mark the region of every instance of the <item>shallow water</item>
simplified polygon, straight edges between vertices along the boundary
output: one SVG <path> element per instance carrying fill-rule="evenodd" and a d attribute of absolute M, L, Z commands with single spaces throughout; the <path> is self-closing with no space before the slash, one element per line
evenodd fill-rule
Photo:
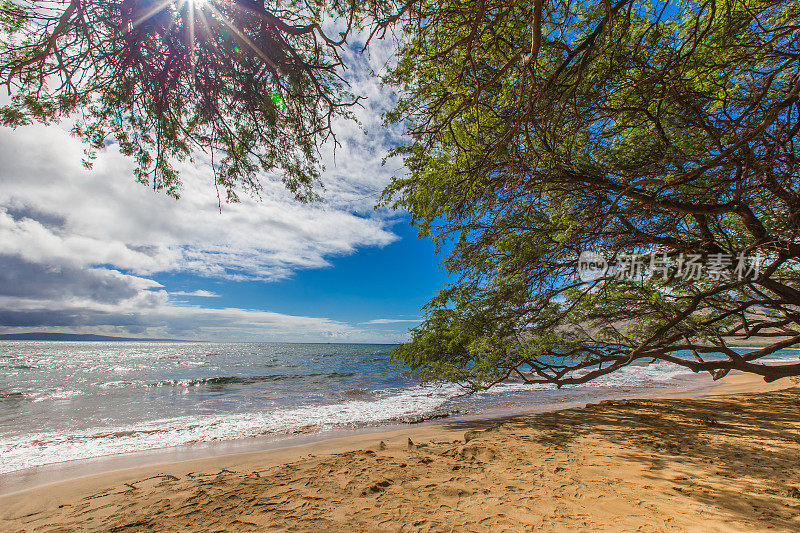
<path fill-rule="evenodd" d="M 587 385 L 555 389 L 549 386 L 508 383 L 484 393 L 464 397 L 460 388 L 450 384 L 419 385 L 409 373 L 389 366 L 390 345 L 338 344 L 225 343 L 45 342 L 0 341 L 0 473 L 62 461 L 196 443 L 276 435 L 286 435 L 414 421 L 446 415 L 469 416 L 493 410 L 517 411 L 543 405 L 577 403 L 612 397 L 673 391 L 698 384 L 697 377 L 684 369 L 664 363 L 631 366 Z M 788 350 L 778 356 L 796 359 L 796 351 Z"/>

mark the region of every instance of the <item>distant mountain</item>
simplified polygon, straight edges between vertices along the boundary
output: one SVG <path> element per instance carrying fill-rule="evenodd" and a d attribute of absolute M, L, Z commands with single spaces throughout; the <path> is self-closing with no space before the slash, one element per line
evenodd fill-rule
<path fill-rule="evenodd" d="M 103 341 L 107 342 L 120 341 L 159 342 L 191 342 L 182 340 L 174 339 L 131 338 L 88 334 L 44 333 L 46 332 L 31 332 L 29 333 L 7 334 L 0 334 L 0 340 L 20 340 L 43 341 Z"/>

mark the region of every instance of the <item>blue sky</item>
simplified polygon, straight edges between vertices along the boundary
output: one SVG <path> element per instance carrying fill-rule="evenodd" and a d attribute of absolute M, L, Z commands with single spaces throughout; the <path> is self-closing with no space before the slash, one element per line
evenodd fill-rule
<path fill-rule="evenodd" d="M 178 202 L 134 182 L 132 162 L 119 154 L 112 142 L 99 156 L 92 171 L 81 166 L 84 147 L 68 133 L 70 124 L 0 128 L 0 334 L 36 331 L 230 341 L 367 342 L 401 342 L 420 317 L 420 308 L 441 286 L 445 278 L 429 240 L 417 238 L 404 213 L 375 207 L 377 197 L 393 176 L 404 174 L 402 161 L 395 157 L 382 162 L 390 149 L 404 140 L 401 126 L 384 127 L 381 116 L 394 103 L 395 95 L 370 72 L 380 73 L 391 60 L 394 43 L 387 40 L 372 46 L 367 56 L 346 50 L 347 74 L 353 93 L 365 96 L 364 105 L 354 111 L 363 128 L 342 120 L 334 125 L 340 146 L 323 145 L 320 150 L 323 165 L 323 203 L 300 204 L 285 190 L 278 175 L 261 175 L 261 198 L 242 197 L 242 203 L 218 205 L 209 158 L 202 153 L 178 166 L 184 183 Z"/>
<path fill-rule="evenodd" d="M 317 314 L 356 324 L 365 324 L 376 321 L 383 322 L 381 329 L 393 340 L 418 322 L 421 308 L 438 290 L 447 278 L 440 264 L 441 257 L 434 253 L 432 242 L 426 238 L 419 239 L 405 217 L 392 226 L 392 231 L 400 238 L 385 247 L 365 247 L 352 254 L 329 258 L 330 266 L 297 271 L 290 278 L 276 282 L 212 280 L 198 276 L 180 273 L 153 276 L 154 280 L 164 285 L 189 294 L 199 291 L 208 291 L 215 296 L 184 296 L 187 301 L 195 303 L 202 302 L 205 307 L 239 307 L 268 310 L 291 315 Z"/>

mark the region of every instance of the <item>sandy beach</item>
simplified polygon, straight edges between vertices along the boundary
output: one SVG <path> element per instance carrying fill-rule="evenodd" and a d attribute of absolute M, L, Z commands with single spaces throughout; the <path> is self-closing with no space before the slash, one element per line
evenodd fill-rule
<path fill-rule="evenodd" d="M 233 455 L 109 472 L 30 489 L 0 498 L 0 531 L 255 531 L 271 529 L 293 531 L 600 531 L 795 531 L 800 529 L 800 416 L 800 390 L 788 379 L 768 385 L 753 376 L 731 375 L 701 398 L 616 400 L 565 410 L 503 419 L 441 424 L 335 439 L 279 450 Z"/>

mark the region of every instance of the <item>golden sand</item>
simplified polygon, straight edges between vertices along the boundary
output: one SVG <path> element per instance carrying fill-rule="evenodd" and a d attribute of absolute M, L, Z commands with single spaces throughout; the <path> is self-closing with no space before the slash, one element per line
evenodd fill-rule
<path fill-rule="evenodd" d="M 482 422 L 454 423 L 345 438 L 284 450 L 235 455 L 108 473 L 51 485 L 0 498 L 0 531 L 445 531 L 800 531 L 800 388 L 776 390 L 794 383 L 764 384 L 749 376 L 733 375 L 705 398 L 661 400 L 612 400 L 582 408 Z"/>

